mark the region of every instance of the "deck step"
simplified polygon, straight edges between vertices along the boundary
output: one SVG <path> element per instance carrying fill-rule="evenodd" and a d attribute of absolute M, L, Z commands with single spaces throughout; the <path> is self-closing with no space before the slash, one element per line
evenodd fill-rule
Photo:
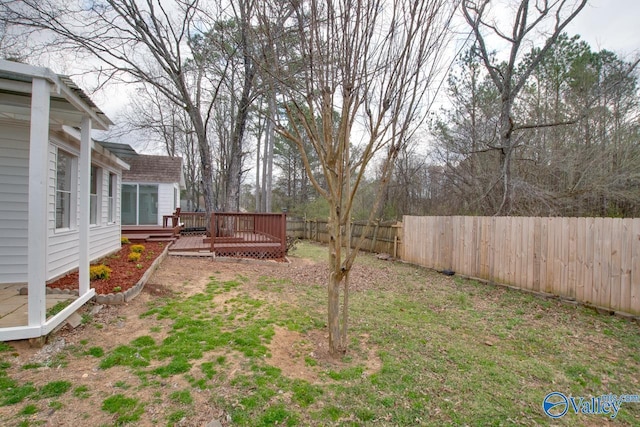
<path fill-rule="evenodd" d="M 177 239 L 174 237 L 169 237 L 159 236 L 161 237 L 156 236 L 154 237 L 150 237 L 146 239 L 146 241 L 151 242 L 175 242 Z"/>
<path fill-rule="evenodd" d="M 177 240 L 177 237 L 173 236 L 170 234 L 160 234 L 162 235 L 154 234 L 123 234 L 122 237 L 126 237 L 130 242 L 138 243 L 147 241 L 152 242 L 173 242 Z"/>
<path fill-rule="evenodd" d="M 122 238 L 123 237 L 127 238 L 130 242 L 139 242 L 146 241 L 149 237 L 149 235 L 145 234 L 122 234 Z"/>

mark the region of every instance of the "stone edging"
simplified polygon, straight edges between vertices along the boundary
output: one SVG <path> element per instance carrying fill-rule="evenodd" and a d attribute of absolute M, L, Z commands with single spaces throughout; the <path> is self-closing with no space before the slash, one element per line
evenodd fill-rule
<path fill-rule="evenodd" d="M 99 304 L 113 305 L 126 303 L 134 299 L 141 291 L 144 287 L 146 283 L 153 273 L 158 267 L 160 263 L 164 260 L 168 253 L 169 244 L 167 245 L 164 250 L 146 271 L 138 282 L 132 287 L 123 292 L 104 294 L 96 294 L 94 300 Z"/>

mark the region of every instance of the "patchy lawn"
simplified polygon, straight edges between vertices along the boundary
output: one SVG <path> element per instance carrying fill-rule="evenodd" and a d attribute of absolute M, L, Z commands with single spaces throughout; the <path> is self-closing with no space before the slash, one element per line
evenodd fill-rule
<path fill-rule="evenodd" d="M 408 265 L 379 260 L 363 254 L 354 271 L 350 318 L 351 351 L 340 361 L 331 360 L 326 351 L 326 247 L 304 243 L 299 245 L 289 267 L 280 264 L 216 263 L 209 259 L 167 258 L 140 295 L 129 304 L 85 311 L 82 325 L 75 330 L 60 330 L 43 349 L 30 349 L 24 341 L 0 344 L 0 417 L 5 425 L 203 425 L 216 418 L 224 425 L 599 425 L 611 421 L 607 415 L 575 415 L 571 408 L 564 417 L 554 420 L 542 413 L 543 398 L 552 391 L 583 398 L 608 394 L 640 394 L 640 327 L 636 323 L 511 290 L 460 280 Z M 618 425 L 640 425 L 640 403 L 623 403 L 614 423 Z"/>

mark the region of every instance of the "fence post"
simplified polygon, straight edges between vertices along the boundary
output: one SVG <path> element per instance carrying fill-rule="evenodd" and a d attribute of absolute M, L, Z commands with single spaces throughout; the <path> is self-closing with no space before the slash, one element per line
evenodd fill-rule
<path fill-rule="evenodd" d="M 376 248 L 377 238 L 380 222 L 379 220 L 376 220 L 376 224 L 374 229 L 372 241 L 370 249 L 370 252 L 376 252 Z"/>
<path fill-rule="evenodd" d="M 398 246 L 401 241 L 400 242 L 399 234 L 403 234 L 403 222 L 396 222 L 396 224 L 392 225 L 393 226 L 391 227 L 395 229 L 394 238 L 393 257 L 396 258 L 398 257 Z"/>

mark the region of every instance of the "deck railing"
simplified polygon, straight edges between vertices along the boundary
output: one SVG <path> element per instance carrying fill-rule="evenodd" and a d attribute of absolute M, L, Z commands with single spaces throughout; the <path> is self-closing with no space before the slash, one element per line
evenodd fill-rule
<path fill-rule="evenodd" d="M 209 222 L 209 219 L 205 212 L 180 212 L 179 216 L 179 220 L 182 225 L 183 234 L 184 233 L 194 232 L 205 233 Z"/>
<path fill-rule="evenodd" d="M 227 213 L 216 212 L 211 215 L 210 229 L 211 251 L 230 255 L 235 254 L 243 256 L 261 256 L 281 258 L 286 255 L 286 214 L 260 213 Z"/>

